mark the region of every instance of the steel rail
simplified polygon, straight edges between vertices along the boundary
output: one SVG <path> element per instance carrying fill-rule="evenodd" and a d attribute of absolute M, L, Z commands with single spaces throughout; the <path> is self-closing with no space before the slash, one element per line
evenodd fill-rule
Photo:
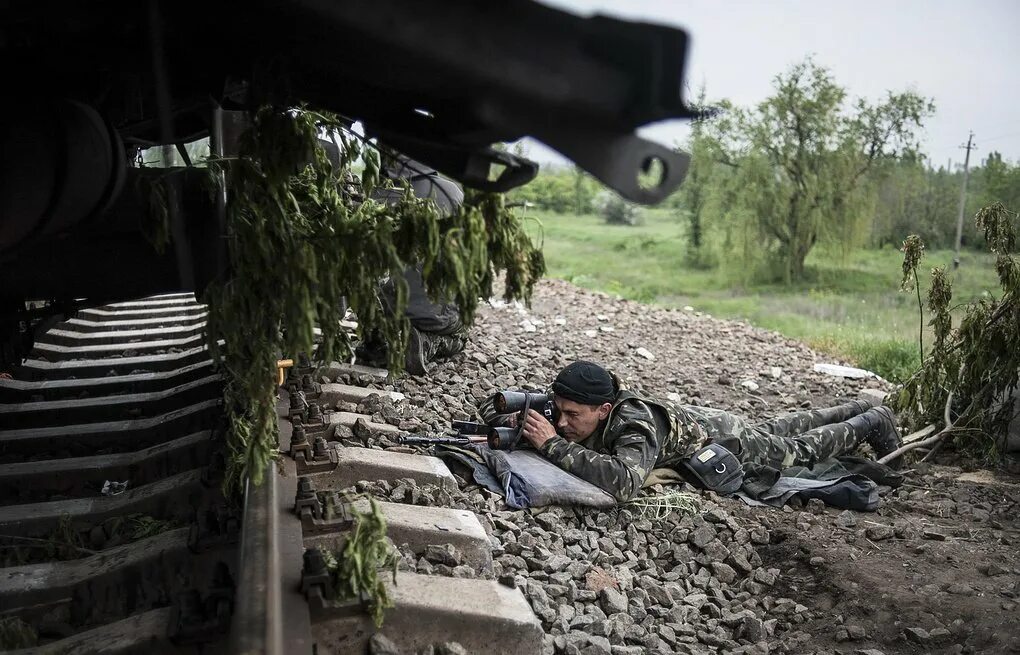
<path fill-rule="evenodd" d="M 231 626 L 230 652 L 237 654 L 295 655 L 314 652 L 308 604 L 300 591 L 304 545 L 301 524 L 293 510 L 297 487 L 297 475 L 294 461 L 288 455 L 292 425 L 284 418 L 289 408 L 289 395 L 283 390 L 277 406 L 280 431 L 281 455 L 275 466 L 268 469 L 260 485 L 246 480 L 238 566 L 239 577 Z"/>

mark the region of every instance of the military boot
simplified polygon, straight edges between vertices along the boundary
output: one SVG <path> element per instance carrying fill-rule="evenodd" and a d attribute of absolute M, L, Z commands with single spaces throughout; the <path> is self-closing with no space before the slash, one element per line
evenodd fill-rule
<path fill-rule="evenodd" d="M 896 450 L 903 444 L 896 426 L 895 418 L 891 410 L 885 406 L 881 406 L 870 409 L 860 416 L 868 418 L 871 427 L 864 440 L 875 450 L 876 458 L 880 459 Z M 901 462 L 901 457 L 889 463 L 894 466 Z"/>
<path fill-rule="evenodd" d="M 425 375 L 431 367 L 431 362 L 435 360 L 446 344 L 445 341 L 448 337 L 418 330 L 412 326 L 409 338 L 407 353 L 405 357 L 405 368 L 411 375 Z"/>
<path fill-rule="evenodd" d="M 406 372 L 412 375 L 425 375 L 427 372 L 427 366 L 430 360 L 426 355 L 426 347 L 424 334 L 411 326 L 405 358 L 405 368 Z"/>

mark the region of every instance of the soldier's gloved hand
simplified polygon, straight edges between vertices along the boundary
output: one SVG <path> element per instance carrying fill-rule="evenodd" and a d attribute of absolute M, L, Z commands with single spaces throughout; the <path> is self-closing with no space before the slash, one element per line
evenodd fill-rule
<path fill-rule="evenodd" d="M 536 449 L 540 449 L 548 440 L 556 435 L 555 427 L 543 416 L 534 410 L 529 410 L 524 422 L 523 431 L 523 435 Z"/>

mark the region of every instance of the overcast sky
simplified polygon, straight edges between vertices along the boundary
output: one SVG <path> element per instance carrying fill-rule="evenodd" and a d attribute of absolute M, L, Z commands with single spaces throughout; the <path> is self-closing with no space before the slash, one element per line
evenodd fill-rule
<path fill-rule="evenodd" d="M 583 15 L 599 13 L 684 27 L 692 37 L 686 75 L 694 90 L 704 83 L 710 99 L 727 98 L 743 105 L 754 105 L 770 94 L 772 78 L 809 54 L 834 73 L 836 81 L 847 88 L 851 95 L 877 100 L 888 90 L 913 90 L 936 101 L 936 115 L 927 121 L 925 149 L 935 164 L 961 163 L 969 129 L 974 131 L 978 150 L 971 156 L 979 161 L 994 149 L 1015 163 L 1020 156 L 1020 0 L 879 0 L 775 0 L 760 3 L 748 0 L 541 0 L 547 4 Z M 670 146 L 686 137 L 686 128 L 683 122 L 669 122 L 642 129 L 642 134 Z M 529 156 L 539 161 L 564 161 L 551 151 L 532 141 Z"/>

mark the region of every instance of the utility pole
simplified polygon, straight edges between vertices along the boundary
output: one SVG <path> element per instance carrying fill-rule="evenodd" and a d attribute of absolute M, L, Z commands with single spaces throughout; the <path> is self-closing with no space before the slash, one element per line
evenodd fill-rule
<path fill-rule="evenodd" d="M 973 144 L 973 133 L 972 130 L 969 134 L 967 145 L 960 147 L 966 149 L 964 168 L 964 175 L 961 190 L 958 214 L 958 218 L 955 243 L 955 251 L 953 263 L 953 270 L 959 269 L 960 264 L 960 252 L 962 236 L 962 230 L 966 197 L 969 174 L 969 157 L 972 149 L 976 149 L 976 145 Z"/>

